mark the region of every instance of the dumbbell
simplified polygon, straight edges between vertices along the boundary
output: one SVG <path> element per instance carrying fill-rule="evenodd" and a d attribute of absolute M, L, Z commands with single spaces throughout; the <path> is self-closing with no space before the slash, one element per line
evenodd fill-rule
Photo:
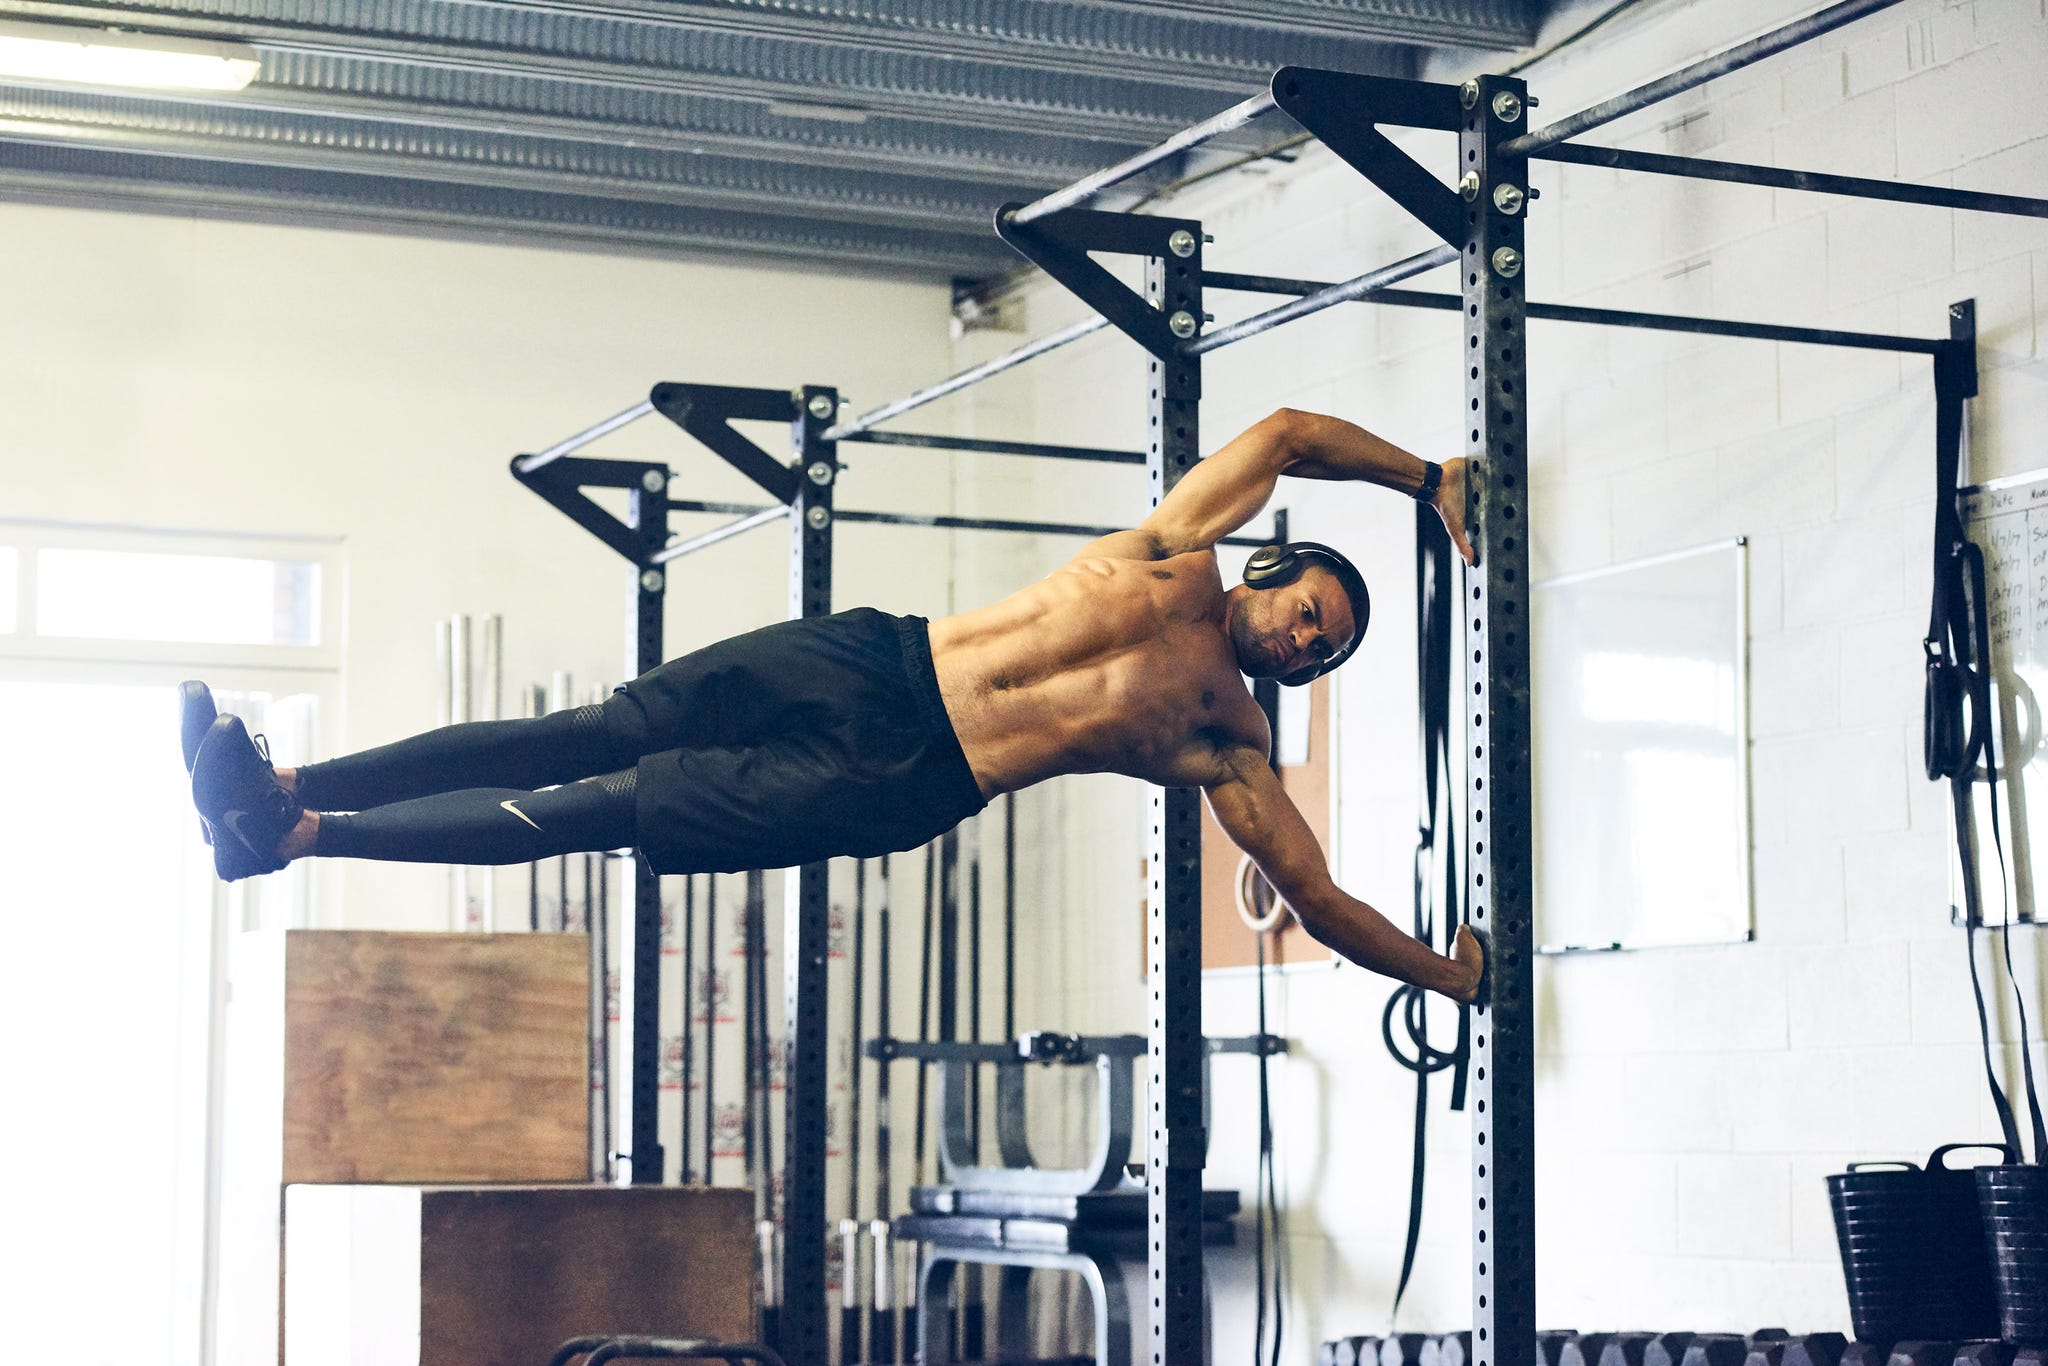
<path fill-rule="evenodd" d="M 1645 1332 L 1623 1332 L 1610 1335 L 1609 1340 L 1599 1354 L 1594 1366 L 1645 1366 L 1645 1357 L 1650 1344 L 1658 1338 L 1657 1334 Z"/>
<path fill-rule="evenodd" d="M 1377 1366 L 1379 1338 L 1371 1336 L 1351 1336 L 1326 1342 L 1322 1346 L 1323 1366 Z"/>
<path fill-rule="evenodd" d="M 1891 1342 L 1875 1342 L 1853 1341 L 1846 1346 L 1838 1366 L 1887 1366 L 1892 1346 Z"/>
<path fill-rule="evenodd" d="M 1841 1366 L 1843 1354 L 1847 1346 L 1847 1340 L 1842 1334 L 1829 1332 L 1794 1336 L 1786 1342 L 1781 1366 Z"/>
<path fill-rule="evenodd" d="M 2048 1366 L 2048 1347 L 2040 1346 L 2025 1346 L 2017 1349 L 2014 1354 L 2011 1366 Z"/>
<path fill-rule="evenodd" d="M 1894 1344 L 1886 1366 L 1954 1366 L 1958 1344 L 1952 1341 L 1924 1340 L 1909 1340 Z"/>
<path fill-rule="evenodd" d="M 1776 1327 L 1760 1328 L 1747 1335 L 1747 1342 L 1753 1347 L 1760 1343 L 1781 1342 L 1789 1342 L 1793 1336 L 1787 1329 Z"/>
<path fill-rule="evenodd" d="M 1976 1340 L 1959 1343 L 1953 1366 L 2011 1366 L 2016 1350 L 2015 1346 L 2000 1340 Z"/>
<path fill-rule="evenodd" d="M 1644 1366 L 1680 1366 L 1686 1351 L 1698 1335 L 1691 1332 L 1669 1332 L 1654 1336 L 1644 1349 Z"/>
<path fill-rule="evenodd" d="M 1743 1336 L 1729 1334 L 1698 1334 L 1687 1347 L 1681 1359 L 1681 1366 L 1744 1366 L 1749 1346 Z"/>
<path fill-rule="evenodd" d="M 1379 1345 L 1379 1366 L 1421 1366 L 1423 1350 L 1429 1339 L 1429 1335 L 1418 1333 L 1397 1333 L 1381 1339 Z"/>
<path fill-rule="evenodd" d="M 1538 1332 L 1536 1366 L 1561 1366 L 1561 1358 L 1566 1345 L 1580 1335 L 1575 1330 L 1564 1329 Z"/>
<path fill-rule="evenodd" d="M 1598 1366 L 1603 1351 L 1615 1335 L 1611 1333 L 1595 1332 L 1574 1335 L 1563 1347 L 1560 1353 L 1559 1366 Z"/>
<path fill-rule="evenodd" d="M 1437 1360 L 1440 1366 L 1472 1366 L 1472 1334 L 1468 1331 L 1443 1335 L 1436 1340 L 1437 1350 Z"/>

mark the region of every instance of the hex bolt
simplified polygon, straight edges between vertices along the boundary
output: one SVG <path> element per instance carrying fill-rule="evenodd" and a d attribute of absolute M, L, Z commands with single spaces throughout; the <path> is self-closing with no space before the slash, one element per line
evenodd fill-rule
<path fill-rule="evenodd" d="M 823 506 L 813 506 L 808 509 L 805 518 L 807 525 L 814 530 L 822 530 L 831 523 L 831 513 L 829 509 Z"/>
<path fill-rule="evenodd" d="M 1505 122 L 1512 122 L 1519 117 L 1522 111 L 1522 101 L 1513 91 L 1500 91 L 1495 95 L 1491 106 L 1496 117 Z"/>
<path fill-rule="evenodd" d="M 833 415 L 835 406 L 830 396 L 821 393 L 812 395 L 806 406 L 809 413 L 813 418 L 824 419 Z"/>
<path fill-rule="evenodd" d="M 831 464 L 825 461 L 816 461 L 809 465 L 806 472 L 809 479 L 816 485 L 823 486 L 833 482 L 834 472 Z"/>
<path fill-rule="evenodd" d="M 1512 184 L 1505 183 L 1495 186 L 1492 198 L 1495 206 L 1501 213 L 1512 216 L 1521 210 L 1526 200 L 1526 195 L 1521 188 Z"/>
<path fill-rule="evenodd" d="M 643 591 L 650 593 L 659 592 L 664 588 L 665 580 L 662 571 L 647 568 L 640 576 L 639 583 Z"/>
<path fill-rule="evenodd" d="M 1168 245 L 1174 255 L 1184 258 L 1189 257 L 1194 253 L 1197 244 L 1194 234 L 1185 229 L 1177 229 L 1169 236 Z"/>
<path fill-rule="evenodd" d="M 1198 329 L 1197 321 L 1191 313 L 1185 310 L 1178 310 L 1171 315 L 1168 320 L 1169 329 L 1176 338 L 1185 340 L 1192 337 Z"/>
<path fill-rule="evenodd" d="M 1499 275 L 1505 278 L 1512 278 L 1522 270 L 1522 259 L 1519 252 L 1511 247 L 1504 246 L 1495 250 L 1491 258 L 1493 269 Z"/>
<path fill-rule="evenodd" d="M 1462 107 L 1468 110 L 1475 108 L 1479 100 L 1480 92 L 1479 83 L 1475 80 L 1468 80 L 1460 86 L 1459 93 Z"/>
<path fill-rule="evenodd" d="M 668 474 L 667 470 L 649 469 L 642 474 L 642 486 L 648 493 L 659 493 L 664 490 L 668 481 Z"/>
<path fill-rule="evenodd" d="M 1468 171 L 1459 184 L 1459 191 L 1463 199 L 1468 202 L 1475 202 L 1481 189 L 1481 180 L 1477 171 Z"/>

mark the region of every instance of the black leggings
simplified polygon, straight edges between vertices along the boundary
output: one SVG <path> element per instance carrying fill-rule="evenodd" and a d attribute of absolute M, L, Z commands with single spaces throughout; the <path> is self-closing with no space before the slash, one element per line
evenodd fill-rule
<path fill-rule="evenodd" d="M 460 724 L 297 770 L 295 794 L 302 805 L 321 813 L 314 851 L 317 855 L 377 860 L 479 865 L 512 864 L 569 853 L 625 848 L 636 843 L 636 765 L 645 736 L 637 708 L 591 705 L 532 719 Z"/>

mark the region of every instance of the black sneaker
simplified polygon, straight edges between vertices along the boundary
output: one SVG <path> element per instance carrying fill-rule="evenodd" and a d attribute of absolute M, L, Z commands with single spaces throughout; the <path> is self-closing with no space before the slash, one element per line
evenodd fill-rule
<path fill-rule="evenodd" d="M 210 689 L 203 682 L 192 680 L 179 684 L 182 758 L 189 778 L 201 742 L 218 714 Z M 201 824 L 202 836 L 209 845 L 213 843 L 212 829 L 202 817 Z"/>
<path fill-rule="evenodd" d="M 296 826 L 303 809 L 278 782 L 267 756 L 251 738 L 239 716 L 220 715 L 207 730 L 196 754 L 191 780 L 195 806 L 214 831 L 215 869 L 224 882 L 276 871 L 289 862 L 276 853 L 281 840 Z"/>

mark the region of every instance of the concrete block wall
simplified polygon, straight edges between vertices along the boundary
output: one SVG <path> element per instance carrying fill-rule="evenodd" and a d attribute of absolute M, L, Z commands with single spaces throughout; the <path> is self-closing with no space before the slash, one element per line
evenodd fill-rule
<path fill-rule="evenodd" d="M 1961 934 L 1948 924 L 1946 794 L 1919 774 L 1919 678 L 1932 504 L 1932 386 L 1924 360 L 1769 343 L 1550 324 L 1531 328 L 1532 557 L 1538 579 L 1739 534 L 1749 537 L 1755 943 L 1546 960 L 1540 967 L 1539 1297 L 1545 1322 L 1586 1328 L 1849 1327 L 1821 1177 L 1855 1158 L 1924 1157 L 1937 1143 L 1996 1134 L 1977 1055 Z M 1532 299 L 1942 336 L 1949 301 L 1974 296 L 1983 333 L 1983 391 L 1970 416 L 1976 478 L 2047 468 L 2048 373 L 2039 344 L 2048 231 L 2038 222 L 1544 164 L 1536 171 L 1528 250 Z M 1912 0 L 1587 138 L 1615 146 L 2048 195 L 2048 106 L 2028 94 L 2048 72 L 2048 26 L 2039 0 Z M 1377 1040 L 1384 983 L 1341 967 L 1289 973 L 1274 985 L 1274 1017 L 1298 1050 L 1279 1070 L 1279 1132 L 1292 1264 L 1291 1338 L 1385 1329 L 1405 1221 L 1412 1084 Z M 1282 487 L 1300 533 L 1353 549 L 1376 587 L 1373 633 L 1338 685 L 1339 810 L 1332 857 L 1344 886 L 1406 924 L 1416 796 L 1409 508 L 1376 490 Z M 1215 354 L 1204 381 L 1207 448 L 1279 404 L 1336 412 L 1436 459 L 1460 451 L 1456 323 L 1444 315 L 1349 306 Z M 1087 838 L 1064 846 L 1043 913 L 1068 927 L 1040 965 L 1042 1010 L 1063 1028 L 1142 1028 L 1138 787 L 1093 779 L 1059 785 L 1060 821 Z M 1312 147 L 1294 165 L 1258 167 L 1189 192 L 1165 210 L 1204 220 L 1212 268 L 1342 279 L 1429 244 L 1352 172 Z M 1546 118 L 1562 115 L 1798 15 L 1786 0 L 1649 3 L 1526 73 Z M 1140 434 L 1143 360 L 1127 341 L 1105 333 L 977 390 L 1011 432 L 1104 445 Z M 1445 1114 L 1438 1081 L 1422 1257 L 1401 1326 L 1454 1329 L 1469 1317 L 1465 1118 Z M 1210 1181 L 1253 1189 L 1250 1076 L 1221 1069 Z M 1109 472 L 1063 470 L 1033 487 L 1034 511 L 1142 513 L 1142 492 Z M 1215 1256 L 1219 1358 L 1244 1350 L 1251 1332 L 1249 1248 Z M 1205 990 L 1211 1032 L 1250 1029 L 1254 998 L 1243 976 L 1217 975 Z M 2026 931 L 2014 944 L 2037 1041 L 2043 1016 L 2044 936 Z M 1043 285 L 1029 295 L 1033 335 L 1080 316 L 1070 299 Z M 1226 322 L 1262 301 L 1214 295 L 1210 309 Z"/>

